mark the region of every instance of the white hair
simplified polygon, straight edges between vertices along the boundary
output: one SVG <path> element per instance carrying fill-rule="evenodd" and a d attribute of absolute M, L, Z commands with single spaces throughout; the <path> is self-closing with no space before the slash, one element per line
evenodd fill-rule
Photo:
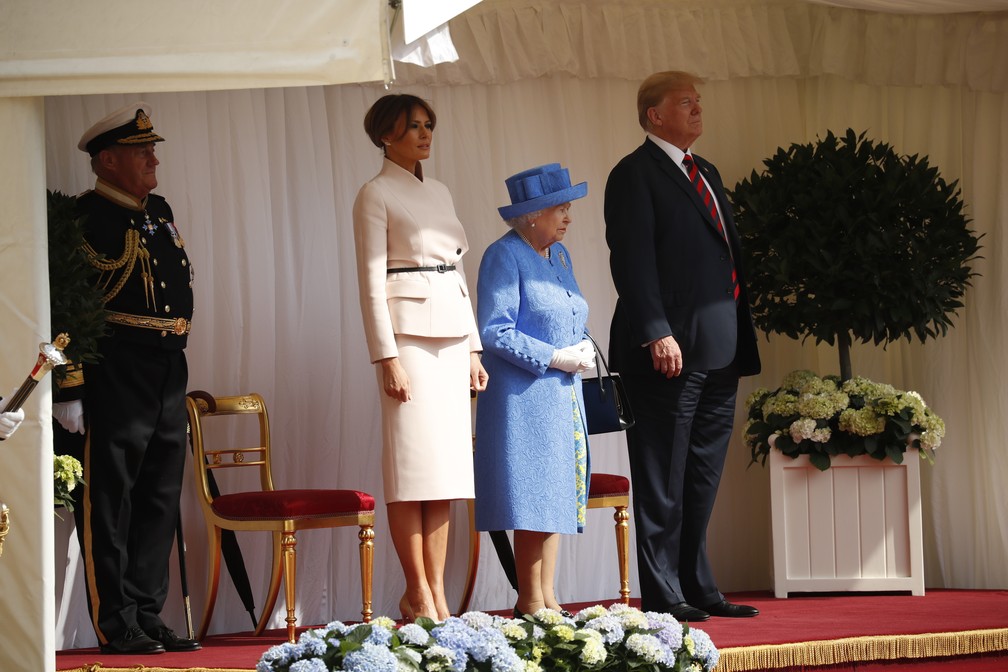
<path fill-rule="evenodd" d="M 531 223 L 542 214 L 545 210 L 539 210 L 527 213 L 511 218 L 505 220 L 505 223 L 512 228 L 524 228 Z"/>

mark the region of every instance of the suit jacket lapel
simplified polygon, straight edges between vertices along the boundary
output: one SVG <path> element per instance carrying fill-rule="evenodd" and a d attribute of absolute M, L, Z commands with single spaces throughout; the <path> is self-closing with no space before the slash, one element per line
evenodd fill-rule
<path fill-rule="evenodd" d="M 692 202 L 713 232 L 723 239 L 724 238 L 717 230 L 716 222 L 694 186 L 683 170 L 675 164 L 668 154 L 648 138 L 644 144 L 647 150 L 658 164 L 662 171 L 666 173 L 674 184 L 683 191 Z M 706 176 L 709 171 L 709 163 L 693 154 L 697 165 Z M 716 190 L 712 188 L 712 193 L 718 202 L 719 210 L 723 213 L 725 207 L 718 195 Z M 711 183 L 710 178 L 707 183 Z"/>

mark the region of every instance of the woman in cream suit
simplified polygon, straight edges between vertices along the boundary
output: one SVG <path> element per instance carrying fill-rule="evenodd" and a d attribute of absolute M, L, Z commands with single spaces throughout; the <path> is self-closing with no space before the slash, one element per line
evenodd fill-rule
<path fill-rule="evenodd" d="M 353 213 L 360 300 L 369 354 L 376 367 L 383 418 L 383 478 L 391 535 L 406 578 L 406 591 L 399 604 L 404 620 L 425 616 L 442 621 L 450 615 L 444 593 L 443 576 L 447 552 L 450 500 L 474 498 L 470 390 L 483 391 L 488 377 L 479 360 L 481 346 L 460 260 L 469 247 L 446 186 L 424 175 L 420 161 L 429 157 L 436 116 L 426 100 L 405 93 L 381 97 L 365 115 L 364 126 L 370 140 L 385 153 L 381 172 L 359 190 Z"/>

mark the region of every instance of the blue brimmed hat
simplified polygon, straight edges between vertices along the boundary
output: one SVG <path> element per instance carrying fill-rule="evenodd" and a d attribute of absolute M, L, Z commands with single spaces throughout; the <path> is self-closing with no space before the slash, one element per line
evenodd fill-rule
<path fill-rule="evenodd" d="M 511 204 L 498 208 L 501 217 L 506 221 L 519 216 L 565 203 L 584 197 L 587 193 L 587 182 L 582 182 L 572 187 L 568 170 L 561 167 L 559 163 L 552 163 L 532 168 L 513 175 L 505 180 Z"/>

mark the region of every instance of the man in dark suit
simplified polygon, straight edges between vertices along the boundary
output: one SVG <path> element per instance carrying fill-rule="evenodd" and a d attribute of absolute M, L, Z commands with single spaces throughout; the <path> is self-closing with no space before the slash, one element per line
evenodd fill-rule
<path fill-rule="evenodd" d="M 718 589 L 706 551 L 706 533 L 732 431 L 739 376 L 759 373 L 760 364 L 741 262 L 739 239 L 720 175 L 713 165 L 689 151 L 703 129 L 697 76 L 681 72 L 661 72 L 650 76 L 640 86 L 637 99 L 639 123 L 648 134 L 643 144 L 613 167 L 606 185 L 604 211 L 611 270 L 618 298 L 611 326 L 610 358 L 614 369 L 621 373 L 637 423 L 627 434 L 631 470 L 642 609 L 670 613 L 680 620 L 701 621 L 713 616 L 744 617 L 758 614 L 754 607 L 729 603 Z"/>

